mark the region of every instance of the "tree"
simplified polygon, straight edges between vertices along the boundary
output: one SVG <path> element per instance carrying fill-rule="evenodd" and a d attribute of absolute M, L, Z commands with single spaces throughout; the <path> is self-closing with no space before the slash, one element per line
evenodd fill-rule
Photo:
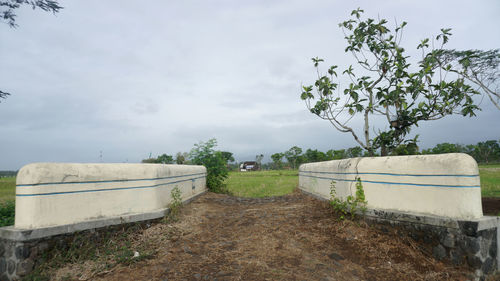
<path fill-rule="evenodd" d="M 187 152 L 181 153 L 183 152 L 178 152 L 176 155 L 175 162 L 178 164 L 187 164 L 188 162 L 188 158 L 189 156 Z"/>
<path fill-rule="evenodd" d="M 306 162 L 318 162 L 327 160 L 327 157 L 325 153 L 317 150 L 318 149 L 313 150 L 311 149 L 307 149 L 303 156 L 304 156 L 305 159 L 303 160 Z"/>
<path fill-rule="evenodd" d="M 207 186 L 210 191 L 219 193 L 226 192 L 226 187 L 224 183 L 225 180 L 228 176 L 227 160 L 223 156 L 222 151 L 215 151 L 214 149 L 217 145 L 217 141 L 213 138 L 204 143 L 205 142 L 200 142 L 199 144 L 195 144 L 193 149 L 190 152 L 191 162 L 196 165 L 202 165 L 206 167 L 207 171 Z"/>
<path fill-rule="evenodd" d="M 15 10 L 21 7 L 21 5 L 30 5 L 33 9 L 38 8 L 48 12 L 56 13 L 64 7 L 59 6 L 58 2 L 53 0 L 4 0 L 0 2 L 0 18 L 7 23 L 10 27 L 14 28 L 18 26 L 15 22 L 16 18 Z"/>
<path fill-rule="evenodd" d="M 352 158 L 361 157 L 363 149 L 361 147 L 357 146 L 356 147 L 348 148 L 346 152 L 347 159 L 348 158 Z"/>
<path fill-rule="evenodd" d="M 419 148 L 417 144 L 416 137 L 415 139 L 409 140 L 399 145 L 394 149 L 392 150 L 391 155 L 414 155 L 419 154 Z"/>
<path fill-rule="evenodd" d="M 326 153 L 329 160 L 336 160 L 343 159 L 347 158 L 346 150 L 344 149 L 336 150 L 330 149 L 332 150 L 328 150 L 327 153 Z"/>
<path fill-rule="evenodd" d="M 175 161 L 173 161 L 173 157 L 171 155 L 163 154 L 155 158 L 150 157 L 141 161 L 143 163 L 148 163 L 165 164 L 171 164 Z"/>
<path fill-rule="evenodd" d="M 157 163 L 167 164 L 171 164 L 174 163 L 174 160 L 172 156 L 171 155 L 163 154 L 157 157 Z"/>
<path fill-rule="evenodd" d="M 296 169 L 297 167 L 298 160 L 302 151 L 302 150 L 300 147 L 294 146 L 284 153 L 285 158 L 287 159 L 293 169 Z"/>
<path fill-rule="evenodd" d="M 260 170 L 262 165 L 261 163 L 264 156 L 263 154 L 259 154 L 261 155 L 256 155 L 256 162 L 258 166 L 259 171 Z"/>
<path fill-rule="evenodd" d="M 234 162 L 235 160 L 233 156 L 233 153 L 225 151 L 221 151 L 222 156 L 226 161 L 227 163 Z"/>
<path fill-rule="evenodd" d="M 7 96 L 11 95 L 10 94 L 6 92 L 4 92 L 0 90 L 0 103 L 1 101 L 1 100 L 7 98 Z"/>
<path fill-rule="evenodd" d="M 18 27 L 15 21 L 16 17 L 15 10 L 21 7 L 21 5 L 29 5 L 34 9 L 39 8 L 45 11 L 49 11 L 55 14 L 64 7 L 59 6 L 58 1 L 48 0 L 0 0 L 0 20 L 4 21 L 12 28 Z M 6 92 L 0 90 L 0 101 L 10 95 L 10 93 Z"/>
<path fill-rule="evenodd" d="M 275 153 L 271 155 L 271 158 L 273 162 L 274 169 L 281 169 L 282 167 L 282 159 L 284 156 L 284 154 L 282 153 Z"/>
<path fill-rule="evenodd" d="M 458 144 L 445 143 L 441 143 L 430 149 L 426 149 L 422 151 L 422 154 L 436 154 L 451 153 L 455 153 L 464 152 L 464 149 L 462 145 Z"/>
<path fill-rule="evenodd" d="M 425 39 L 416 47 L 423 53 L 420 62 L 410 70 L 410 64 L 404 48 L 400 46 L 403 30 L 407 23 L 403 22 L 392 31 L 387 26 L 387 20 L 361 19 L 363 10 L 358 9 L 351 12 L 352 18 L 339 24 L 344 32 L 347 43 L 346 52 L 350 52 L 362 70 L 356 75 L 351 64 L 343 73 L 350 81 L 349 85 L 339 93 L 340 88 L 337 79 L 336 65 L 331 66 L 324 75 L 320 73 L 319 65 L 324 59 L 312 58 L 318 78 L 312 86 L 304 86 L 301 96 L 310 112 L 322 119 L 327 120 L 339 131 L 351 134 L 356 142 L 371 155 L 380 147 L 382 155 L 386 155 L 406 140 L 411 129 L 423 121 L 436 120 L 452 114 L 460 114 L 464 116 L 474 116 L 478 108 L 472 97 L 479 92 L 468 84 L 462 75 L 454 78 L 445 75 L 450 72 L 459 73 L 460 69 L 454 68 L 449 64 L 444 64 L 444 46 L 448 41 L 451 34 L 449 29 L 442 29 L 431 45 L 439 48 L 430 47 L 429 38 Z M 347 124 L 358 114 L 362 115 L 364 140 L 357 131 Z M 375 129 L 371 123 L 376 115 L 382 116 L 387 122 L 385 126 Z M 374 138 L 369 136 L 372 130 L 376 133 Z"/>
<path fill-rule="evenodd" d="M 484 162 L 488 164 L 491 159 L 500 158 L 500 147 L 499 143 L 495 140 L 489 140 L 485 142 L 479 142 L 476 147 L 477 151 L 477 155 L 478 155 L 480 160 L 478 161 Z"/>
<path fill-rule="evenodd" d="M 441 64 L 446 66 L 450 65 L 450 71 L 454 72 L 475 85 L 485 94 L 486 94 L 492 103 L 500 110 L 500 95 L 498 82 L 500 79 L 500 71 L 499 67 L 500 63 L 500 50 L 498 49 L 486 51 L 476 50 L 456 51 L 458 50 L 442 50 L 436 54 L 440 56 Z"/>

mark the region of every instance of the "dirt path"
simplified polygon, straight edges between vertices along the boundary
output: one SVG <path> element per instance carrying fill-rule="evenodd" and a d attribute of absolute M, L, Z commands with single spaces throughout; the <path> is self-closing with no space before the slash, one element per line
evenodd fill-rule
<path fill-rule="evenodd" d="M 448 267 L 417 250 L 414 244 L 405 238 L 400 238 L 393 234 L 385 234 L 359 223 L 336 221 L 325 203 L 297 192 L 288 196 L 260 199 L 245 199 L 210 193 L 205 194 L 184 207 L 179 221 L 170 225 L 158 223 L 141 232 L 141 239 L 153 241 L 158 251 L 153 259 L 142 261 L 128 266 L 120 266 L 101 276 L 99 280 L 466 280 L 467 271 Z"/>

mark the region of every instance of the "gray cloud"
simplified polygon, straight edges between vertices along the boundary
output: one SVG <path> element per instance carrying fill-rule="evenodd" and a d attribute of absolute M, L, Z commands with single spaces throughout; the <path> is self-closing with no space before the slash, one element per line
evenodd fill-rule
<path fill-rule="evenodd" d="M 29 162 L 42 161 L 99 162 L 101 150 L 105 162 L 137 162 L 149 155 L 189 150 L 198 141 L 216 137 L 221 149 L 232 151 L 239 160 L 286 150 L 294 145 L 322 150 L 354 146 L 351 136 L 337 132 L 326 122 L 318 119 L 307 111 L 298 97 L 301 84 L 311 83 L 315 77 L 310 58 L 317 56 L 325 58 L 328 64 L 337 64 L 344 68 L 353 61 L 344 51 L 345 43 L 337 24 L 346 19 L 353 8 L 362 7 L 370 17 L 383 17 L 409 23 L 403 44 L 415 55 L 414 47 L 420 39 L 438 33 L 440 27 L 453 27 L 450 48 L 492 49 L 500 47 L 500 37 L 498 32 L 500 5 L 498 1 L 463 2 L 449 1 L 249 1 L 173 1 L 93 1 L 61 1 L 65 9 L 55 16 L 38 10 L 20 9 L 17 20 L 20 28 L 11 29 L 5 24 L 0 24 L 0 88 L 14 94 L 0 104 L 0 118 L 2 126 L 0 169 L 17 169 Z M 474 119 L 454 117 L 424 124 L 413 132 L 421 135 L 421 147 L 427 147 L 443 141 L 467 143 L 500 138 L 499 111 L 483 103 L 483 111 Z"/>

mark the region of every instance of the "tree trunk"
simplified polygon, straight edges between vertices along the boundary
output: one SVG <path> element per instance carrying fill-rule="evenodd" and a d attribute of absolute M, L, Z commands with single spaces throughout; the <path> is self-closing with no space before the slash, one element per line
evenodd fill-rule
<path fill-rule="evenodd" d="M 381 148 L 381 156 L 387 156 L 388 152 L 387 154 L 387 149 L 385 145 L 382 145 Z"/>

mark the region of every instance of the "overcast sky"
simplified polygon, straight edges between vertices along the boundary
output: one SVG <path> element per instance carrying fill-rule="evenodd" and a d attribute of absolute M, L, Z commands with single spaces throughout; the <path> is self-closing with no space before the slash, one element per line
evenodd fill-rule
<path fill-rule="evenodd" d="M 335 131 L 332 126 L 309 113 L 300 99 L 301 85 L 314 82 L 314 70 L 310 58 L 318 56 L 343 68 L 353 63 L 352 57 L 343 51 L 346 44 L 338 24 L 349 17 L 350 11 L 358 7 L 364 8 L 366 16 L 408 22 L 402 45 L 413 54 L 420 39 L 438 34 L 441 27 L 451 27 L 453 35 L 448 47 L 460 49 L 500 49 L 500 1 L 270 1 L 111 1 L 95 0 L 91 1 L 59 1 L 64 8 L 57 15 L 27 8 L 17 10 L 17 29 L 0 22 L 0 89 L 13 94 L 0 102 L 0 170 L 17 169 L 30 162 L 99 162 L 102 150 L 102 162 L 138 162 L 148 156 L 190 150 L 194 143 L 216 137 L 220 149 L 233 152 L 237 160 L 253 160 L 256 154 L 264 154 L 267 160 L 270 154 L 284 151 L 295 145 L 323 150 L 345 148 L 355 146 L 352 136 Z M 494 109 L 489 101 L 484 100 L 477 118 L 449 117 L 438 121 L 426 122 L 412 132 L 420 134 L 420 148 L 426 148 L 442 142 L 470 144 L 489 139 L 500 139 L 500 111 Z M 360 127 L 354 119 L 353 127 Z"/>

